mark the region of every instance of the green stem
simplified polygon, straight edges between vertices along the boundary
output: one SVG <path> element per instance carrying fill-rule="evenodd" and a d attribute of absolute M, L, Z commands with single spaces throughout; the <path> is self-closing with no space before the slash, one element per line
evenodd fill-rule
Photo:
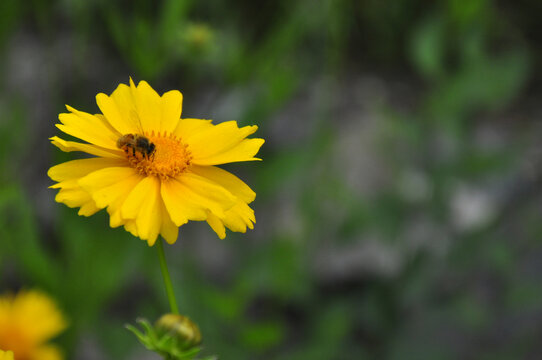
<path fill-rule="evenodd" d="M 165 286 L 168 299 L 171 309 L 172 313 L 179 314 L 178 308 L 173 290 L 172 284 L 167 265 L 163 248 L 162 240 L 163 239 L 159 238 L 156 245 L 157 247 L 161 270 L 164 281 Z"/>

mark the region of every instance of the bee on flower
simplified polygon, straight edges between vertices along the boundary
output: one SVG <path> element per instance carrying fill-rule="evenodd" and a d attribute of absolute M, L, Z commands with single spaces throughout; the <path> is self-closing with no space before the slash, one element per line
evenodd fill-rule
<path fill-rule="evenodd" d="M 61 350 L 57 346 L 46 343 L 51 339 L 61 333 L 67 326 L 66 320 L 56 305 L 47 295 L 35 290 L 21 291 L 15 295 L 11 294 L 0 296 L 0 350 L 0 360 L 63 360 Z"/>
<path fill-rule="evenodd" d="M 246 138 L 257 130 L 257 126 L 239 127 L 234 120 L 214 125 L 211 120 L 181 118 L 183 95 L 178 91 L 169 91 L 160 96 L 143 80 L 136 86 L 130 78 L 130 85 L 120 84 L 110 96 L 101 93 L 95 98 L 102 114 L 93 115 L 67 106 L 69 113 L 60 113 L 58 129 L 85 142 L 67 141 L 55 136 L 51 138 L 52 143 L 65 152 L 82 151 L 96 157 L 69 161 L 51 168 L 47 174 L 56 182 L 51 188 L 60 189 L 55 199 L 71 207 L 79 208 L 79 215 L 89 216 L 105 208 L 109 214 L 111 227 L 123 226 L 129 232 L 153 245 L 160 234 L 169 244 L 176 241 L 179 227 L 190 221 L 206 221 L 222 240 L 226 237 L 225 229 L 243 233 L 255 223 L 254 211 L 248 206 L 257 196 L 242 180 L 217 166 L 225 163 L 259 160 L 255 156 L 265 140 L 257 138 Z"/>

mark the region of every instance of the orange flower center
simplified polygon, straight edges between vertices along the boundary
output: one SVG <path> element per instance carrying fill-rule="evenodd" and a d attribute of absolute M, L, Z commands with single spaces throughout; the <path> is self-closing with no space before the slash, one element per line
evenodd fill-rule
<path fill-rule="evenodd" d="M 184 172 L 191 165 L 192 156 L 187 145 L 182 142 L 181 139 L 171 134 L 155 134 L 154 131 L 149 134 L 141 135 L 135 135 L 136 140 L 142 136 L 148 140 L 148 142 L 135 141 L 122 147 L 126 154 L 130 165 L 136 169 L 142 174 L 148 176 L 158 176 L 164 180 L 178 175 Z M 143 148 L 141 144 L 147 145 Z"/>

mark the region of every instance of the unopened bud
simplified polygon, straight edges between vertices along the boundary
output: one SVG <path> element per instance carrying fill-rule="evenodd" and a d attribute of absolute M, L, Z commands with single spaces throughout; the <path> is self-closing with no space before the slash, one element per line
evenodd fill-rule
<path fill-rule="evenodd" d="M 191 46 L 196 49 L 202 50 L 206 50 L 213 42 L 214 34 L 212 28 L 205 24 L 201 23 L 194 23 L 187 26 L 184 31 L 184 38 L 187 44 L 187 45 Z"/>
<path fill-rule="evenodd" d="M 194 346 L 201 343 L 201 334 L 198 326 L 187 317 L 182 315 L 169 313 L 164 315 L 156 322 L 155 327 L 158 333 L 167 334 L 177 339 L 186 346 Z"/>

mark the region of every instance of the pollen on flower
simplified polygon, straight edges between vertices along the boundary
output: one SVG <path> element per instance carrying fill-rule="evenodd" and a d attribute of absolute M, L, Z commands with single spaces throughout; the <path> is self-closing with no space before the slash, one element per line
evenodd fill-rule
<path fill-rule="evenodd" d="M 149 134 L 145 133 L 144 136 L 148 138 L 150 144 L 154 144 L 154 151 L 148 156 L 137 150 L 133 152 L 127 151 L 126 154 L 130 165 L 139 171 L 142 175 L 151 176 L 157 176 L 164 180 L 174 177 L 184 172 L 191 165 L 192 155 L 187 145 L 182 142 L 181 139 L 172 134 L 162 133 L 155 134 L 154 131 Z"/>

